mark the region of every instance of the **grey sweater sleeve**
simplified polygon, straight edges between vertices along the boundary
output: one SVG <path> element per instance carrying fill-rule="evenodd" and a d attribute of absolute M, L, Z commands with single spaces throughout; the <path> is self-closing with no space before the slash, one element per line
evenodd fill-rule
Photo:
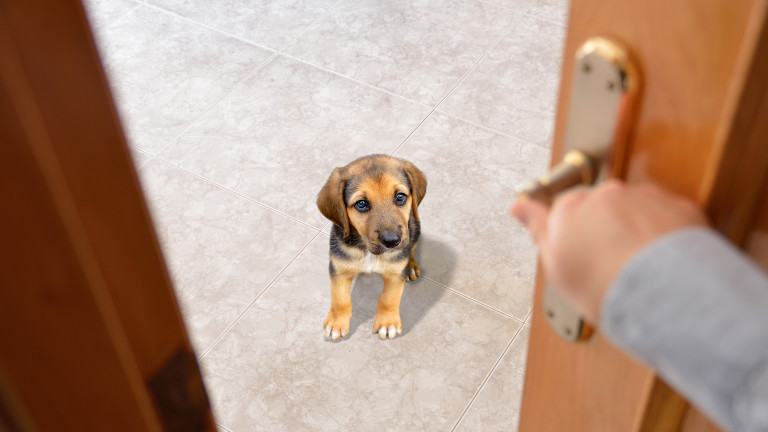
<path fill-rule="evenodd" d="M 679 230 L 661 238 L 635 255 L 617 277 L 604 300 L 601 318 L 601 329 L 608 339 L 652 368 L 691 402 L 723 427 L 735 431 L 768 431 L 768 278 L 751 260 L 712 230 L 701 228 Z"/>

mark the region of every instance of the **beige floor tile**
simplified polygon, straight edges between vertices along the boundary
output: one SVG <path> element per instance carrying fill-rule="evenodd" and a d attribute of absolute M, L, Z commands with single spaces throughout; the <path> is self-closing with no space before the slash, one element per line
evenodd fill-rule
<path fill-rule="evenodd" d="M 536 258 L 536 250 L 527 231 L 509 216 L 509 208 L 516 198 L 515 187 L 545 172 L 550 152 L 540 147 L 500 135 L 443 114 L 434 113 L 395 155 L 410 160 L 425 173 L 428 179 L 427 193 L 419 209 L 424 240 L 420 242 L 417 251 L 423 275 L 520 319 L 524 319 L 531 307 Z"/>
<path fill-rule="evenodd" d="M 359 279 L 353 290 L 353 316 L 350 336 L 339 342 L 324 341 L 322 325 L 330 300 L 327 271 L 328 250 L 327 237 L 318 237 L 212 350 L 202 360 L 203 371 L 219 423 L 234 431 L 339 431 L 447 431 L 454 425 L 484 378 L 519 327 L 517 323 L 424 280 L 408 284 L 402 302 L 403 334 L 392 340 L 382 341 L 371 331 L 376 302 L 381 287 L 381 277 L 370 276 Z"/>
<path fill-rule="evenodd" d="M 199 354 L 209 353 L 200 361 L 221 432 L 324 430 L 450 431 L 476 394 L 457 431 L 516 431 L 530 326 L 525 325 L 500 362 L 498 359 L 522 324 L 468 299 L 456 291 L 523 321 L 531 308 L 536 252 L 526 231 L 508 216 L 516 185 L 544 172 L 548 163 L 564 29 L 568 1 L 562 0 L 417 0 L 409 3 L 368 0 L 149 0 L 147 7 L 131 0 L 88 0 L 88 9 L 144 189 L 192 340 Z M 331 227 L 315 208 L 315 197 L 331 170 L 367 153 L 392 153 L 403 144 L 396 155 L 410 159 L 427 174 L 430 186 L 420 211 L 423 233 L 417 254 L 424 278 L 408 285 L 402 303 L 403 335 L 383 342 L 370 331 L 382 282 L 380 276 L 361 276 L 354 289 L 352 331 L 343 342 L 324 341 L 322 323 L 329 306 L 328 235 Z M 414 131 L 435 106 L 506 30 L 510 30 L 422 126 Z M 354 79 L 346 78 L 241 40 L 261 44 Z M 209 352 L 211 346 L 234 321 L 239 320 Z M 480 386 L 498 361 L 498 366 L 479 393 Z"/>
<path fill-rule="evenodd" d="M 564 26 L 526 16 L 515 24 L 510 32 L 477 66 L 440 106 L 441 110 L 542 146 L 550 147 L 553 133 L 555 108 L 560 76 L 560 65 L 565 34 Z"/>
<path fill-rule="evenodd" d="M 514 432 L 518 430 L 518 426 L 528 344 L 530 336 L 530 327 L 524 327 L 520 332 L 488 381 L 460 423 L 457 432 L 468 432 L 472 431 L 485 432 Z"/>
<path fill-rule="evenodd" d="M 313 22 L 325 13 L 328 7 L 334 4 L 336 0 L 220 0 L 216 1 L 202 0 L 149 0 L 148 3 L 159 7 L 233 35 L 278 50 L 298 36 Z"/>
<path fill-rule="evenodd" d="M 134 147 L 129 147 L 129 150 L 133 159 L 135 169 L 137 169 L 141 167 L 147 163 L 152 157 L 152 156 Z"/>
<path fill-rule="evenodd" d="M 120 18 L 125 15 L 133 9 L 140 5 L 139 1 L 131 0 L 84 0 L 83 3 L 92 29 L 97 32 L 102 29 L 112 24 Z"/>
<path fill-rule="evenodd" d="M 327 221 L 316 208 L 316 196 L 335 166 L 345 165 L 358 157 L 373 153 L 392 153 L 428 113 L 428 108 L 291 59 L 278 56 L 210 111 L 176 141 L 162 152 L 163 156 L 183 167 L 321 229 Z"/>
<path fill-rule="evenodd" d="M 423 103 L 433 106 L 440 101 L 492 44 L 519 16 L 520 12 L 473 0 L 419 0 L 412 2 L 400 2 L 369 0 L 346 0 L 338 5 L 311 27 L 287 52 L 309 62 Z"/>
<path fill-rule="evenodd" d="M 120 114 L 130 143 L 150 153 L 156 152 L 177 135 L 239 82 L 270 57 L 269 52 L 153 8 L 141 6 L 99 34 L 98 42 Z"/>
<path fill-rule="evenodd" d="M 536 0 L 481 0 L 481 1 L 520 11 L 524 11 Z"/>
<path fill-rule="evenodd" d="M 569 5 L 569 0 L 536 0 L 527 13 L 534 16 L 545 19 L 565 25 L 567 24 Z"/>
<path fill-rule="evenodd" d="M 246 308 L 318 232 L 293 221 L 159 160 L 152 160 L 139 171 L 141 181 L 183 311 L 186 323 L 198 353 L 202 353 Z"/>

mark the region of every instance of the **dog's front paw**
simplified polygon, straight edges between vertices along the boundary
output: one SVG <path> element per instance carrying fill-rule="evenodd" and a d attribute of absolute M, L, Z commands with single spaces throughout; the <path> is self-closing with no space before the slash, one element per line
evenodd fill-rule
<path fill-rule="evenodd" d="M 409 263 L 409 269 L 408 280 L 411 281 L 415 281 L 420 275 L 420 270 L 415 260 L 411 259 Z"/>
<path fill-rule="evenodd" d="M 338 316 L 332 309 L 328 314 L 324 322 L 325 338 L 331 338 L 336 341 L 340 337 L 344 337 L 348 334 L 351 315 Z"/>
<path fill-rule="evenodd" d="M 397 334 L 401 334 L 402 328 L 401 319 L 399 313 L 386 313 L 378 312 L 375 318 L 373 328 L 374 333 L 377 333 L 382 340 L 389 338 L 390 339 L 394 338 Z"/>

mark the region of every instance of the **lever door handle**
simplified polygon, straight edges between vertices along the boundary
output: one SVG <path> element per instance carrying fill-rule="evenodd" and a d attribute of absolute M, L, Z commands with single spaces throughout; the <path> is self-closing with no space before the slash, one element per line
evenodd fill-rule
<path fill-rule="evenodd" d="M 571 150 L 564 157 L 562 161 L 553 168 L 547 175 L 524 186 L 518 190 L 518 197 L 526 196 L 550 205 L 556 194 L 569 188 L 579 185 L 590 185 L 595 181 L 596 175 L 596 165 L 586 154 L 579 150 Z"/>
<path fill-rule="evenodd" d="M 518 195 L 535 199 L 550 206 L 557 194 L 578 185 L 591 185 L 605 178 L 621 176 L 623 158 L 627 143 L 626 138 L 639 91 L 639 76 L 626 50 L 616 42 L 599 37 L 589 39 L 577 49 L 573 73 L 563 149 L 564 157 L 548 174 L 518 189 Z M 565 299 L 547 283 L 544 287 L 543 308 L 547 320 L 552 329 L 565 340 L 573 342 L 589 339 L 591 329 Z"/>

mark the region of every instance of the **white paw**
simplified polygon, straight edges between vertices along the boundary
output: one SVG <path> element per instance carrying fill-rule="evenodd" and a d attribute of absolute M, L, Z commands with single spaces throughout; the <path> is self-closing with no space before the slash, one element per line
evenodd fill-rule
<path fill-rule="evenodd" d="M 348 329 L 343 329 L 340 331 L 339 329 L 333 328 L 330 326 L 326 326 L 325 329 L 325 337 L 326 339 L 330 337 L 332 340 L 336 340 L 340 337 L 344 337 L 348 334 Z"/>
<path fill-rule="evenodd" d="M 389 325 L 391 326 L 387 327 L 382 326 L 378 331 L 379 338 L 383 340 L 389 338 L 389 339 L 393 339 L 396 335 L 401 333 L 401 329 L 397 329 L 394 325 Z"/>

